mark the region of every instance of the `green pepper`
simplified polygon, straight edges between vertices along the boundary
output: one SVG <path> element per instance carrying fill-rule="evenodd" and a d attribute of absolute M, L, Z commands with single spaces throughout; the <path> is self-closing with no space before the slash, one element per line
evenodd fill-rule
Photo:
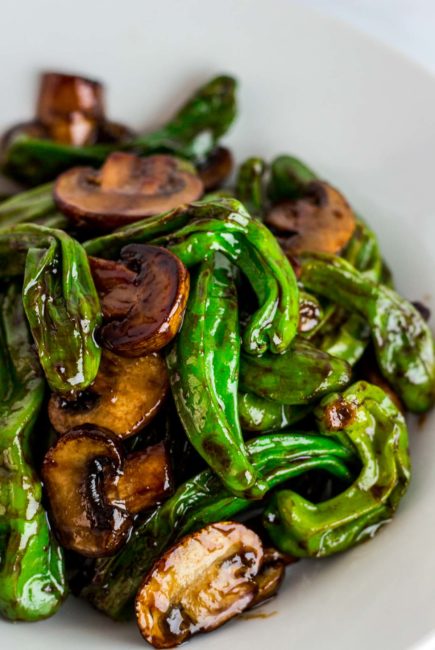
<path fill-rule="evenodd" d="M 244 431 L 263 432 L 278 431 L 300 420 L 310 412 L 311 407 L 287 405 L 263 398 L 250 392 L 240 392 L 238 398 L 238 404 L 239 418 L 241 427 Z"/>
<path fill-rule="evenodd" d="M 291 200 L 299 198 L 303 193 L 306 185 L 312 181 L 318 179 L 317 174 L 301 161 L 293 156 L 285 155 L 281 155 L 274 159 L 270 166 L 270 177 L 267 191 L 270 199 L 274 204 L 284 200 Z"/>
<path fill-rule="evenodd" d="M 201 159 L 209 152 L 214 149 L 218 141 L 229 129 L 237 114 L 236 96 L 236 81 L 231 77 L 223 75 L 213 79 L 196 91 L 190 99 L 165 126 L 151 133 L 140 135 L 127 142 L 78 147 L 43 139 L 37 139 L 21 134 L 12 141 L 7 150 L 3 152 L 3 171 L 8 175 L 30 185 L 37 185 L 53 179 L 62 172 L 71 167 L 87 165 L 99 167 L 111 152 L 119 150 L 133 151 L 142 156 L 164 151 L 194 160 Z"/>
<path fill-rule="evenodd" d="M 299 321 L 298 288 L 293 269 L 273 236 L 267 228 L 255 220 L 251 219 L 241 204 L 236 199 L 221 199 L 216 201 L 191 203 L 164 214 L 149 218 L 105 236 L 83 243 L 87 254 L 111 258 L 116 257 L 125 244 L 150 242 L 157 245 L 166 246 L 189 267 L 200 263 L 215 252 L 220 251 L 246 274 L 257 295 L 260 305 L 248 324 L 243 336 L 245 351 L 259 355 L 269 347 L 274 352 L 280 352 L 286 349 L 295 335 Z"/>
<path fill-rule="evenodd" d="M 16 226 L 0 231 L 0 254 L 4 262 L 0 276 L 5 278 L 24 273 L 23 298 L 24 307 L 38 351 L 39 357 L 48 382 L 54 391 L 65 392 L 82 390 L 91 384 L 98 371 L 101 351 L 95 340 L 95 332 L 101 321 L 100 305 L 90 270 L 87 255 L 80 244 L 61 230 L 54 230 L 31 224 Z"/>
<path fill-rule="evenodd" d="M 239 383 L 241 390 L 249 391 L 264 398 L 288 405 L 304 405 L 314 402 L 327 393 L 338 390 L 346 386 L 351 381 L 351 368 L 346 361 L 332 357 L 313 346 L 310 342 L 296 337 L 286 352 L 280 355 L 273 355 L 266 353 L 259 357 L 254 357 L 242 354 L 240 365 L 240 379 Z"/>
<path fill-rule="evenodd" d="M 55 613 L 66 594 L 66 584 L 62 552 L 50 530 L 45 512 L 42 506 L 41 483 L 29 463 L 31 453 L 30 446 L 32 431 L 44 398 L 44 382 L 29 338 L 19 290 L 15 285 L 11 284 L 6 294 L 0 297 L 0 564 L 0 613 L 8 619 L 33 621 L 50 616 Z"/>
<path fill-rule="evenodd" d="M 133 598 L 144 576 L 158 557 L 181 537 L 210 523 L 229 519 L 250 507 L 253 502 L 230 494 L 212 470 L 205 470 L 179 487 L 176 493 L 163 504 L 151 512 L 148 516 L 134 531 L 129 541 L 116 557 L 97 560 L 93 580 L 83 593 L 98 609 L 115 619 L 131 615 Z M 335 440 L 312 434 L 302 435 L 282 433 L 265 435 L 246 443 L 254 466 L 270 490 L 290 479 L 315 469 L 322 469 L 349 483 L 352 475 L 347 467 L 354 462 L 354 452 Z"/>
<path fill-rule="evenodd" d="M 355 448 L 362 461 L 362 470 L 354 483 L 338 496 L 320 503 L 313 503 L 290 490 L 283 490 L 276 493 L 264 514 L 264 523 L 273 543 L 279 550 L 297 557 L 324 557 L 344 550 L 373 536 L 379 528 L 390 520 L 407 488 L 410 478 L 410 463 L 408 449 L 408 436 L 405 420 L 388 396 L 380 388 L 359 381 L 342 394 L 327 395 L 315 412 L 322 432 L 326 435 L 337 436 L 351 448 Z"/>
<path fill-rule="evenodd" d="M 251 219 L 242 206 L 237 200 L 223 199 L 214 203 L 192 203 L 187 209 L 192 219 L 185 227 L 165 237 L 155 239 L 153 243 L 166 246 L 189 267 L 200 262 L 217 251 L 221 252 L 240 268 L 248 278 L 258 298 L 260 306 L 247 325 L 243 337 L 244 349 L 251 354 L 261 354 L 269 347 L 273 353 L 280 353 L 286 350 L 296 334 L 299 319 L 298 290 L 296 278 L 293 270 L 274 237 L 267 228 L 255 220 Z"/>
<path fill-rule="evenodd" d="M 231 266 L 225 257 L 218 254 L 202 264 L 192 282 L 182 328 L 167 358 L 172 391 L 178 413 L 190 442 L 220 478 L 229 491 L 236 494 L 261 496 L 261 485 L 257 485 L 257 475 L 247 455 L 238 418 L 237 391 L 240 349 L 241 344 L 239 331 L 237 295 Z"/>
<path fill-rule="evenodd" d="M 53 215 L 56 211 L 56 207 L 52 196 L 53 184 L 49 183 L 31 190 L 19 193 L 8 199 L 0 203 L 0 227 L 10 226 L 24 222 L 32 222 L 38 219 Z"/>
<path fill-rule="evenodd" d="M 409 302 L 387 287 L 372 282 L 341 258 L 323 254 L 306 256 L 302 259 L 301 280 L 307 288 L 334 301 L 350 312 L 357 312 L 369 325 L 377 359 L 382 374 L 391 384 L 409 411 L 423 412 L 429 409 L 435 398 L 435 365 L 434 342 L 429 328 L 420 314 Z"/>
<path fill-rule="evenodd" d="M 237 198 L 245 207 L 251 215 L 258 218 L 262 218 L 265 205 L 265 201 L 263 184 L 264 178 L 267 168 L 265 161 L 257 157 L 252 157 L 243 162 L 239 168 L 236 183 L 235 194 Z"/>

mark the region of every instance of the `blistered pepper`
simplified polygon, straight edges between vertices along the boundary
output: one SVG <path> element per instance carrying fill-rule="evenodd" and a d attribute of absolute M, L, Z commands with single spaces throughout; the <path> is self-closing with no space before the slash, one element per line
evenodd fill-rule
<path fill-rule="evenodd" d="M 382 525 L 389 522 L 407 488 L 410 478 L 410 466 L 407 428 L 403 416 L 387 395 L 379 388 L 364 382 L 357 382 L 342 394 L 333 394 L 326 396 L 316 410 L 320 430 L 326 435 L 338 436 L 343 443 L 356 450 L 361 460 L 362 468 L 354 483 L 338 496 L 320 503 L 313 503 L 291 490 L 283 490 L 276 493 L 264 514 L 264 524 L 273 542 L 279 550 L 300 557 L 324 557 L 344 550 L 373 536 Z"/>
<path fill-rule="evenodd" d="M 0 613 L 8 619 L 32 621 L 50 616 L 56 612 L 66 594 L 66 582 L 62 552 L 50 528 L 42 503 L 41 484 L 34 470 L 30 465 L 32 432 L 44 398 L 44 381 L 29 337 L 18 286 L 11 284 L 7 292 L 0 297 L 0 529 Z"/>

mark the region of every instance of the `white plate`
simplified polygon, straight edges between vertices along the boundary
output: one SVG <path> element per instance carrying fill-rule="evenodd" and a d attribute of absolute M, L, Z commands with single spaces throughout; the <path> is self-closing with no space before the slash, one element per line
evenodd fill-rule
<path fill-rule="evenodd" d="M 387 259 L 404 294 L 434 306 L 433 294 L 435 235 L 435 82 L 428 74 L 403 58 L 343 25 L 297 7 L 284 0 L 151 1 L 141 0 L 93 2 L 82 0 L 62 4 L 57 0 L 31 2 L 3 0 L 0 11 L 2 27 L 0 46 L 2 100 L 0 110 L 0 128 L 30 116 L 37 72 L 49 68 L 77 71 L 101 78 L 109 85 L 110 115 L 138 126 L 161 122 L 193 87 L 219 71 L 235 72 L 241 82 L 241 118 L 228 140 L 240 158 L 253 154 L 270 156 L 282 152 L 295 152 L 346 192 L 349 199 L 377 230 Z M 191 647 L 218 650 L 228 647 L 251 650 L 273 647 L 332 650 L 412 650 L 435 648 L 435 635 L 430 642 L 430 632 L 435 630 L 435 470 L 435 423 L 433 415 L 412 431 L 413 483 L 394 521 L 371 542 L 330 560 L 306 561 L 291 569 L 280 595 L 262 610 L 274 616 L 231 623 L 211 635 L 195 638 Z M 71 650 L 79 647 L 95 650 L 139 648 L 142 642 L 133 624 L 115 624 L 72 598 L 54 619 L 33 625 L 0 623 L 0 646 L 9 650 Z"/>

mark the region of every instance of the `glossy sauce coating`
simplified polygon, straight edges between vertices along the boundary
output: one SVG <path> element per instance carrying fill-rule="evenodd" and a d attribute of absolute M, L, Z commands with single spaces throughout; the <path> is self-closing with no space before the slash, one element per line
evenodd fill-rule
<path fill-rule="evenodd" d="M 141 356 L 162 349 L 176 335 L 181 325 L 189 291 L 189 275 L 187 269 L 175 255 L 163 248 L 140 244 L 130 244 L 121 250 L 121 263 L 90 258 L 91 270 L 100 297 L 104 323 L 100 333 L 103 346 L 119 354 L 131 357 Z"/>

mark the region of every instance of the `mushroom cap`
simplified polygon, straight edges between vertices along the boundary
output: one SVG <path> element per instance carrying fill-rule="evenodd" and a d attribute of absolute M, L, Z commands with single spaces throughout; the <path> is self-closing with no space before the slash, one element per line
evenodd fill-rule
<path fill-rule="evenodd" d="M 159 350 L 169 343 L 177 333 L 181 325 L 189 292 L 189 273 L 180 260 L 169 251 L 161 247 L 139 244 L 130 244 L 121 250 L 121 263 L 113 262 L 90 257 L 91 269 L 102 307 L 104 323 L 100 331 L 102 346 L 121 355 L 135 357 Z"/>
<path fill-rule="evenodd" d="M 279 203 L 270 210 L 264 222 L 276 233 L 285 252 L 291 255 L 296 255 L 302 252 L 325 252 L 335 254 L 339 253 L 346 245 L 354 232 L 356 224 L 354 213 L 343 195 L 329 184 L 321 181 L 314 181 L 307 185 L 303 198 Z"/>
<path fill-rule="evenodd" d="M 50 125 L 60 117 L 65 117 L 73 113 L 79 112 L 95 121 L 103 120 L 105 114 L 104 105 L 104 89 L 101 83 L 81 76 L 52 72 L 48 72 L 41 75 L 36 115 L 41 124 Z"/>
<path fill-rule="evenodd" d="M 53 393 L 50 398 L 48 406 L 48 413 L 52 425 L 60 434 L 64 434 L 72 428 L 85 424 L 110 429 L 118 438 L 126 438 L 135 434 L 148 424 L 158 411 L 163 403 L 167 394 L 169 385 L 166 365 L 161 355 L 154 353 L 137 358 L 120 357 L 104 349 L 97 376 L 92 386 L 73 400 L 68 400 L 63 396 Z"/>
<path fill-rule="evenodd" d="M 123 452 L 118 442 L 111 437 L 109 433 L 89 426 L 70 431 L 60 438 L 54 446 L 49 449 L 43 461 L 42 475 L 49 501 L 51 516 L 56 534 L 62 546 L 88 557 L 100 557 L 114 554 L 125 541 L 132 525 L 132 520 L 121 500 L 113 502 L 107 497 L 108 486 L 116 488 L 123 465 Z"/>
<path fill-rule="evenodd" d="M 59 209 L 75 223 L 105 229 L 112 229 L 177 207 L 182 204 L 197 200 L 203 194 L 203 185 L 190 163 L 168 155 L 155 155 L 142 158 L 130 153 L 114 152 L 107 159 L 100 171 L 89 167 L 78 167 L 70 169 L 59 176 L 54 186 L 54 199 Z"/>
<path fill-rule="evenodd" d="M 136 596 L 136 616 L 140 631 L 146 640 L 157 648 L 168 648 L 183 642 L 193 634 L 213 630 L 238 614 L 250 605 L 258 589 L 254 579 L 260 568 L 263 557 L 262 542 L 256 534 L 241 524 L 232 522 L 222 522 L 210 525 L 184 538 L 159 559 L 145 579 Z"/>

